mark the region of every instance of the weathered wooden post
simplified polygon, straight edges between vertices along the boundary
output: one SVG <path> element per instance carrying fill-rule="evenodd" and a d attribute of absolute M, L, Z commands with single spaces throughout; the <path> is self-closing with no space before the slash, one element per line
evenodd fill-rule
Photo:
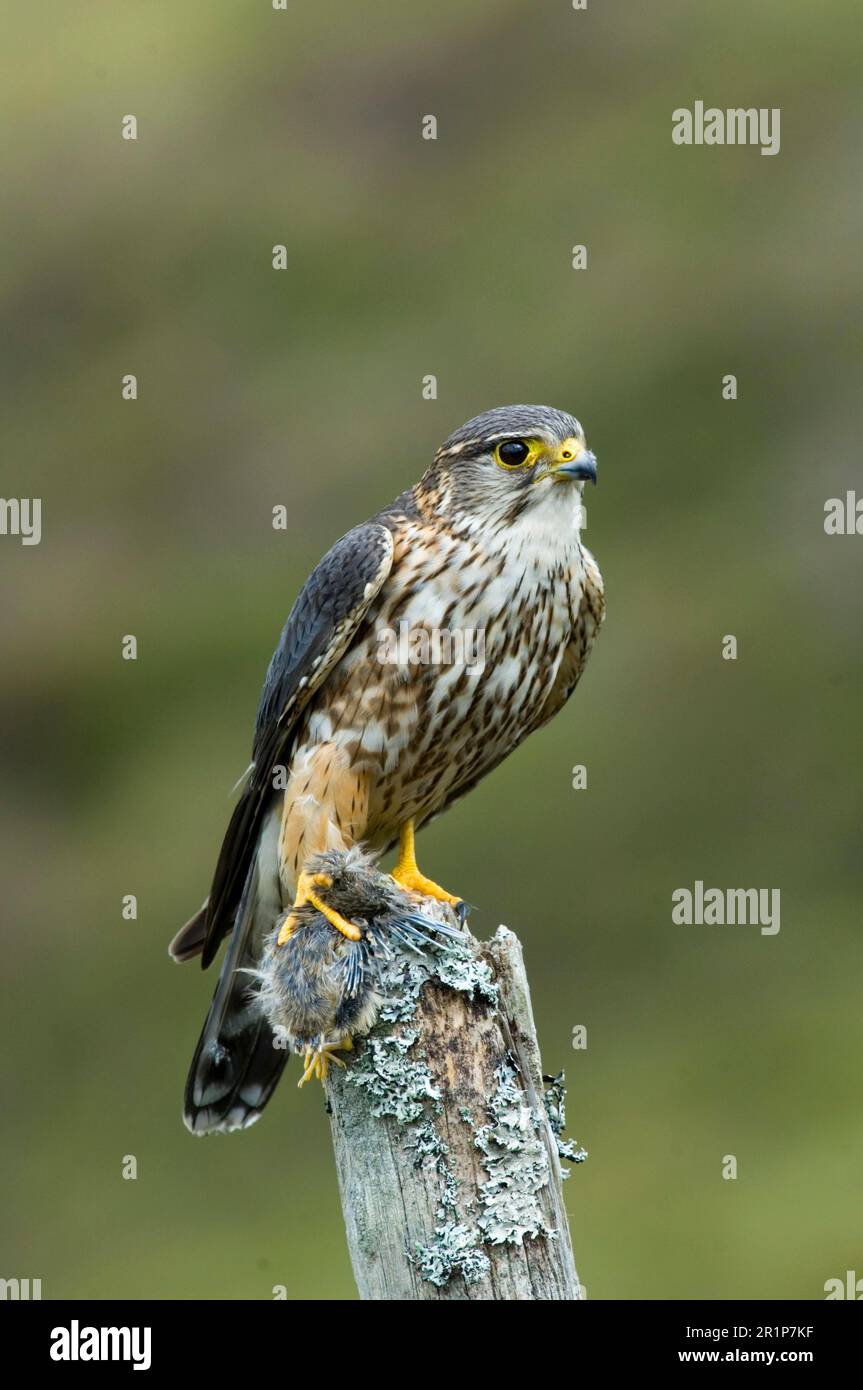
<path fill-rule="evenodd" d="M 385 973 L 393 992 L 372 1032 L 361 1041 L 346 1070 L 331 1069 L 327 1089 L 337 1169 L 351 1258 L 360 1296 L 363 1300 L 551 1300 L 584 1298 L 575 1265 L 562 1193 L 561 1158 L 579 1163 L 587 1154 L 562 1140 L 562 1086 L 543 1077 L 522 951 L 516 935 L 501 926 L 491 942 L 479 943 L 465 931 L 463 949 L 420 957 L 398 952 Z M 426 900 L 422 912 L 449 920 L 445 909 Z"/>

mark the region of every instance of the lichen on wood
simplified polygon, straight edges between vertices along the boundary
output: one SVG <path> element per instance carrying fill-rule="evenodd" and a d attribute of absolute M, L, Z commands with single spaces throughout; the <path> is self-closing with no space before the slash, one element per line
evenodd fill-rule
<path fill-rule="evenodd" d="M 562 1148 L 562 1079 L 555 1077 L 546 1097 L 521 950 L 515 935 L 501 927 L 490 943 L 479 943 L 469 934 L 422 953 L 397 950 L 382 968 L 383 1002 L 378 1023 L 341 1070 L 327 1078 L 327 1091 L 337 1168 L 352 1262 L 361 1299 L 577 1299 L 583 1296 L 574 1264 L 561 1187 L 561 1155 L 580 1162 L 585 1151 Z M 446 908 L 425 901 L 422 913 L 454 921 Z"/>

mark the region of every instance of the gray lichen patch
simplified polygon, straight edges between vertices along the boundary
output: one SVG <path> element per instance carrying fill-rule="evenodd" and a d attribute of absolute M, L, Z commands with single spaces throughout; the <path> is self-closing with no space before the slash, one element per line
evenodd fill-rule
<path fill-rule="evenodd" d="M 391 1115 L 399 1125 L 407 1125 L 422 1119 L 427 1101 L 439 1101 L 440 1095 L 426 1062 L 421 1059 L 414 1060 L 406 1056 L 418 1038 L 416 1030 L 408 1029 L 401 1033 L 384 1036 L 370 1036 L 360 1055 L 349 1069 L 346 1078 L 348 1083 L 365 1091 L 370 1099 L 371 1114 L 378 1118 Z"/>
<path fill-rule="evenodd" d="M 495 1070 L 496 1088 L 488 1102 L 491 1121 L 476 1132 L 475 1145 L 483 1154 L 483 1165 L 489 1177 L 479 1188 L 480 1213 L 477 1224 L 484 1239 L 494 1245 L 505 1243 L 521 1245 L 526 1237 L 556 1237 L 556 1232 L 545 1222 L 540 1195 L 549 1182 L 549 1161 L 540 1130 L 541 1119 L 534 1114 L 517 1082 L 517 1072 L 511 1064 L 503 1063 Z"/>
<path fill-rule="evenodd" d="M 457 1273 L 462 1276 L 466 1284 L 471 1285 L 478 1283 L 490 1273 L 490 1260 L 478 1244 L 476 1231 L 463 1224 L 451 1222 L 436 1228 L 433 1239 L 425 1245 L 418 1243 L 411 1258 L 418 1268 L 422 1277 L 438 1287 L 444 1287 Z"/>
<path fill-rule="evenodd" d="M 551 1130 L 556 1142 L 559 1157 L 573 1164 L 584 1163 L 588 1157 L 588 1152 L 574 1140 L 564 1140 L 562 1136 L 566 1125 L 565 1106 L 566 1095 L 564 1071 L 551 1078 L 543 1078 L 545 1083 L 543 1099 Z M 569 1169 L 560 1166 L 560 1175 L 562 1179 L 568 1179 L 570 1175 Z"/>
<path fill-rule="evenodd" d="M 408 1021 L 414 1016 L 421 989 L 430 977 L 427 965 L 402 954 L 396 954 L 383 964 L 380 973 L 381 988 L 384 992 L 379 1018 L 382 1023 L 388 1023 Z"/>
<path fill-rule="evenodd" d="M 494 982 L 490 966 L 471 949 L 469 941 L 449 942 L 437 951 L 434 963 L 434 977 L 442 984 L 453 989 L 496 1006 L 498 999 L 498 990 Z"/>
<path fill-rule="evenodd" d="M 450 1149 L 430 1119 L 411 1127 L 404 1146 L 406 1150 L 413 1151 L 415 1166 L 419 1168 L 432 1169 L 441 1181 L 440 1205 L 436 1213 L 438 1220 L 443 1221 L 456 1210 L 459 1183 L 454 1174 L 449 1162 Z"/>
<path fill-rule="evenodd" d="M 413 1017 L 421 990 L 427 982 L 432 981 L 495 1006 L 498 996 L 489 964 L 480 958 L 467 937 L 463 940 L 452 939 L 432 944 L 424 953 L 396 951 L 380 966 L 380 987 L 384 997 L 379 1018 L 384 1022 L 406 1021 Z"/>

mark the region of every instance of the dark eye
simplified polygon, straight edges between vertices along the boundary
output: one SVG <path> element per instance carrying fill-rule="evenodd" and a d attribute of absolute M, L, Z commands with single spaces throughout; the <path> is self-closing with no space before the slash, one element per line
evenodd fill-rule
<path fill-rule="evenodd" d="M 510 440 L 499 445 L 496 452 L 498 460 L 506 466 L 517 466 L 523 464 L 530 454 L 530 450 L 527 444 L 521 440 Z"/>

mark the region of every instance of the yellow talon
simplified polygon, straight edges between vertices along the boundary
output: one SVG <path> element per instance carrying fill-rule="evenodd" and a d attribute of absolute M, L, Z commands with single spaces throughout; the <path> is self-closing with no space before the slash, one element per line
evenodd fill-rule
<path fill-rule="evenodd" d="M 403 888 L 454 906 L 458 905 L 462 900 L 448 892 L 422 874 L 416 863 L 414 818 L 410 818 L 401 829 L 398 863 L 390 876 Z"/>
<path fill-rule="evenodd" d="M 290 939 L 298 925 L 296 909 L 307 904 L 313 905 L 330 923 L 338 931 L 351 941 L 359 941 L 361 937 L 360 929 L 341 915 L 338 911 L 324 903 L 314 891 L 314 887 L 332 887 L 332 879 L 326 873 L 309 874 L 304 872 L 299 875 L 296 895 L 292 911 L 283 924 L 277 939 L 277 946 L 283 946 Z"/>
<path fill-rule="evenodd" d="M 349 1036 L 339 1042 L 325 1045 L 319 1049 L 312 1051 L 306 1051 L 304 1055 L 304 1065 L 305 1069 L 298 1083 L 298 1088 L 302 1088 L 314 1075 L 323 1085 L 326 1081 L 329 1067 L 331 1063 L 343 1068 L 347 1066 L 344 1060 L 334 1055 L 335 1051 L 350 1051 L 353 1047 L 352 1038 Z"/>

